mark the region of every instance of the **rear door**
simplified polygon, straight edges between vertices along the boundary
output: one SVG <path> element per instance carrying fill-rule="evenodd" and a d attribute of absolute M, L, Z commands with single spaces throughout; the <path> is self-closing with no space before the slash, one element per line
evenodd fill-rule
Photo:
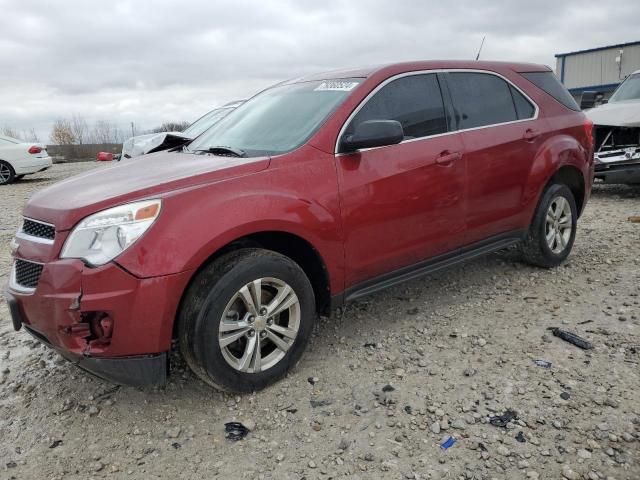
<path fill-rule="evenodd" d="M 538 110 L 534 103 L 512 84 L 498 75 L 488 72 L 451 71 L 445 75 L 451 96 L 458 128 L 464 144 L 467 169 L 467 194 L 468 198 L 466 243 L 472 243 L 504 233 L 525 228 L 523 205 L 527 194 L 524 190 L 535 157 L 545 137 L 545 122 L 536 119 Z"/>
<path fill-rule="evenodd" d="M 339 179 L 347 265 L 346 279 L 347 287 L 371 278 L 415 263 L 453 248 L 462 236 L 465 224 L 464 207 L 465 173 L 462 143 L 459 134 L 450 132 L 447 111 L 443 100 L 438 77 L 435 73 L 412 73 L 390 81 L 368 98 L 346 126 L 343 136 L 352 133 L 356 125 L 365 120 L 397 120 L 402 124 L 405 136 L 403 143 L 345 154 L 338 153 L 336 160 Z"/>

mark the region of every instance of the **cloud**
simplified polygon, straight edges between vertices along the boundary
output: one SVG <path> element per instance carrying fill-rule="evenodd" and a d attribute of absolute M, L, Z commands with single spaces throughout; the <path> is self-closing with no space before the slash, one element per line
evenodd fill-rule
<path fill-rule="evenodd" d="M 506 0 L 445 2 L 373 0 L 369 1 L 313 0 L 268 2 L 243 0 L 195 1 L 120 1 L 58 0 L 52 3 L 33 0 L 0 0 L 0 124 L 23 128 L 34 127 L 46 139 L 54 118 L 79 114 L 91 121 L 106 119 L 124 126 L 133 121 L 145 129 L 169 120 L 193 120 L 217 105 L 249 96 L 275 82 L 313 72 L 342 67 L 431 58 L 474 58 L 483 35 L 487 36 L 482 58 L 527 61 L 554 65 L 554 53 L 633 40 L 637 40 L 637 21 L 640 5 L 632 0 L 603 2 L 541 0 L 536 3 Z"/>

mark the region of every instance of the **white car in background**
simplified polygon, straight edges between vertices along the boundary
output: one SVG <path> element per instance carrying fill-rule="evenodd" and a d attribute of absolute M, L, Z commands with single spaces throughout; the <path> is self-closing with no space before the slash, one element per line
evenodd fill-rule
<path fill-rule="evenodd" d="M 594 155 L 595 165 L 595 178 L 607 183 L 632 184 L 640 184 L 640 69 L 630 75 L 616 90 L 607 103 L 592 109 L 586 110 L 585 115 L 594 122 L 595 151 Z"/>
<path fill-rule="evenodd" d="M 50 168 L 52 164 L 52 158 L 47 154 L 46 146 L 40 143 L 26 142 L 9 137 L 0 135 L 0 185 L 5 185 L 20 179 L 25 175 L 36 173 Z"/>
<path fill-rule="evenodd" d="M 211 111 L 200 118 L 193 123 L 182 132 L 166 132 L 146 134 L 133 137 L 124 142 L 120 160 L 126 160 L 134 157 L 175 147 L 195 138 L 215 124 L 233 110 L 242 104 L 244 100 L 233 101 Z"/>

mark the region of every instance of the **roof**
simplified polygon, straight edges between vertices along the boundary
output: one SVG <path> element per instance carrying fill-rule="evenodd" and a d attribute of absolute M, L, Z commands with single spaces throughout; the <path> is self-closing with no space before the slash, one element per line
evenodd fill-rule
<path fill-rule="evenodd" d="M 575 51 L 564 53 L 555 54 L 555 58 L 579 54 L 594 52 L 611 49 L 617 48 L 621 48 L 631 46 L 640 45 L 640 40 L 636 41 L 611 45 L 607 46 L 599 47 L 588 49 Z"/>
<path fill-rule="evenodd" d="M 367 78 L 375 74 L 386 70 L 395 73 L 423 70 L 444 69 L 476 69 L 497 70 L 510 69 L 516 72 L 551 71 L 549 66 L 527 63 L 463 60 L 431 60 L 427 61 L 420 61 L 396 63 L 336 70 L 307 75 L 283 83 L 294 83 L 311 81 L 352 78 Z"/>

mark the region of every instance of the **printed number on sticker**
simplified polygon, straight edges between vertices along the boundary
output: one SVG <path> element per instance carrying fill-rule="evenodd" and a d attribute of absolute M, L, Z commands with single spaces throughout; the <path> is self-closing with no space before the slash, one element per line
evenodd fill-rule
<path fill-rule="evenodd" d="M 314 89 L 314 91 L 350 91 L 358 85 L 358 82 L 338 81 L 323 81 L 319 86 Z"/>

